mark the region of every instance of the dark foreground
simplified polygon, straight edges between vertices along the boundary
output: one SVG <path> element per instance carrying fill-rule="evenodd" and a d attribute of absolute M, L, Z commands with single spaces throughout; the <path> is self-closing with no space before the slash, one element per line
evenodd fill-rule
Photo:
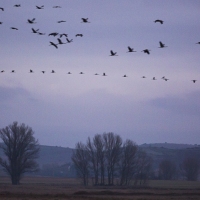
<path fill-rule="evenodd" d="M 200 200 L 200 183 L 198 182 L 164 181 L 156 182 L 152 182 L 145 188 L 122 188 L 118 186 L 108 187 L 103 186 L 99 187 L 85 187 L 81 186 L 77 180 L 71 179 L 40 178 L 27 178 L 23 179 L 21 185 L 16 186 L 12 186 L 7 178 L 0 178 L 0 200 L 62 200 L 66 199 L 75 200 L 88 200 L 113 200 L 117 199 L 124 200 L 128 199 L 137 200 L 189 200 Z M 155 187 L 156 184 L 160 186 Z"/>

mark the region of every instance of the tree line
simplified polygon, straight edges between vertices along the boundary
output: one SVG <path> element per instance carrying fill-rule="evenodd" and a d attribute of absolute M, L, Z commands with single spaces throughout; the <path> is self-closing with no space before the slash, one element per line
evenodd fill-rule
<path fill-rule="evenodd" d="M 124 142 L 120 136 L 111 132 L 101 134 L 97 134 L 92 138 L 88 137 L 86 143 L 78 142 L 75 146 L 71 159 L 73 164 L 68 163 L 67 165 L 59 166 L 58 164 L 54 165 L 45 165 L 40 169 L 36 160 L 39 156 L 39 142 L 34 136 L 34 132 L 31 127 L 27 126 L 24 124 L 18 124 L 18 122 L 13 122 L 13 123 L 0 130 L 0 137 L 3 142 L 0 147 L 3 151 L 3 156 L 0 157 L 0 165 L 5 172 L 10 176 L 13 185 L 18 185 L 22 177 L 25 173 L 32 173 L 50 176 L 65 176 L 63 175 L 71 176 L 68 169 L 73 169 L 73 175 L 75 170 L 78 177 L 81 178 L 83 184 L 86 186 L 90 183 L 94 185 L 113 185 L 117 184 L 122 186 L 131 184 L 138 185 L 144 184 L 150 179 L 159 179 L 166 180 L 185 179 L 190 181 L 194 181 L 198 180 L 200 166 L 198 158 L 190 155 L 185 157 L 177 166 L 177 163 L 171 159 L 165 159 L 161 160 L 156 168 L 153 159 L 133 141 L 127 138 Z M 68 172 L 64 171 L 67 167 Z"/>
<path fill-rule="evenodd" d="M 123 142 L 122 138 L 118 135 L 111 132 L 108 133 L 96 134 L 92 139 L 88 137 L 86 144 L 79 142 L 77 143 L 74 152 L 73 150 L 72 160 L 76 168 L 77 174 L 82 180 L 84 185 L 88 185 L 90 179 L 92 176 L 93 184 L 96 185 L 114 185 L 117 179 L 120 185 L 129 185 L 133 180 L 136 185 L 139 181 L 144 183 L 148 179 L 151 169 L 152 160 L 144 151 L 140 151 L 136 143 L 128 139 Z"/>

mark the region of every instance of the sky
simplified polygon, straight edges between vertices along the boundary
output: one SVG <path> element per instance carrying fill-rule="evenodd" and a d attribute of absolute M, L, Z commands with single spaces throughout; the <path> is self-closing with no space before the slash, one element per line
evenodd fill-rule
<path fill-rule="evenodd" d="M 41 145 L 59 146 L 74 148 L 77 141 L 86 142 L 87 138 L 106 132 L 112 132 L 121 136 L 123 140 L 130 139 L 138 144 L 149 143 L 169 143 L 200 144 L 200 44 L 196 44 L 200 41 L 200 0 L 194 0 L 103 0 L 35 0 L 31 1 L 23 0 L 0 0 L 0 6 L 4 11 L 0 9 L 0 58 L 0 129 L 16 121 L 23 123 L 33 128 L 36 137 Z M 65 37 L 59 38 L 61 33 L 68 33 L 68 39 L 74 41 L 68 44 Z M 27 20 L 34 18 L 36 23 L 29 24 Z M 163 20 L 164 24 L 154 23 L 156 19 Z M 159 41 L 165 44 L 167 48 L 160 48 Z M 128 52 L 128 46 L 133 47 L 135 52 Z M 145 49 L 150 49 L 150 55 L 141 51 Z M 110 50 L 117 52 L 117 56 L 111 56 Z M 44 35 L 32 32 L 32 27 L 36 30 Z M 48 36 L 53 32 L 58 32 L 57 36 Z M 82 18 L 88 18 L 88 23 L 83 23 Z M 57 38 L 61 39 L 64 44 L 59 45 Z M 56 43 L 58 48 L 51 46 L 50 42 Z M 83 34 L 83 37 L 76 37 L 76 34 Z M 35 8 L 44 5 L 43 9 Z M 58 23 L 61 19 L 66 22 Z M 21 7 L 14 7 L 18 3 Z M 165 81 L 162 76 L 170 80 Z M 52 8 L 59 5 L 61 8 Z M 19 30 L 11 29 L 12 26 Z M 51 73 L 53 69 L 56 73 Z M 193 80 L 197 80 L 194 84 Z"/>

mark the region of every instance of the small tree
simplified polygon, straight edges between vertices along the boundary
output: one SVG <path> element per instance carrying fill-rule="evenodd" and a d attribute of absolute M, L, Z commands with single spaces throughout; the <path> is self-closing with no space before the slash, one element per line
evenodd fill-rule
<path fill-rule="evenodd" d="M 89 173 L 89 157 L 88 152 L 86 147 L 87 146 L 80 142 L 78 142 L 74 151 L 73 150 L 72 160 L 75 166 L 77 173 L 78 176 L 82 179 L 83 183 L 85 186 L 88 185 Z"/>
<path fill-rule="evenodd" d="M 1 146 L 5 155 L 7 159 L 6 160 L 0 159 L 0 164 L 8 175 L 11 177 L 12 184 L 14 185 L 18 185 L 23 174 L 27 172 L 33 172 L 37 170 L 38 169 L 38 165 L 34 159 L 38 158 L 39 148 L 38 140 L 35 140 L 34 135 L 33 129 L 29 127 L 24 124 L 18 125 L 18 122 L 12 122 L 14 123 L 0 130 L 0 138 L 2 139 L 3 143 Z"/>
<path fill-rule="evenodd" d="M 196 181 L 198 177 L 199 171 L 199 163 L 197 159 L 195 158 L 190 157 L 186 157 L 183 161 L 182 165 L 182 169 L 184 172 L 184 174 L 187 180 L 190 181 Z"/>
<path fill-rule="evenodd" d="M 159 165 L 159 178 L 165 180 L 170 180 L 174 178 L 176 174 L 176 167 L 175 163 L 170 160 L 166 159 L 164 160 L 162 160 Z"/>

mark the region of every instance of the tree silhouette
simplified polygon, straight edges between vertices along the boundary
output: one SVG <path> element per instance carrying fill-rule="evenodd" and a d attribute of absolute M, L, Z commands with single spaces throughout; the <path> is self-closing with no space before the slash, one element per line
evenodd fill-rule
<path fill-rule="evenodd" d="M 3 168 L 4 170 L 10 177 L 13 185 L 18 185 L 23 174 L 27 172 L 33 172 L 37 170 L 38 169 L 38 165 L 35 159 L 38 158 L 39 152 L 39 146 L 38 142 L 39 141 L 34 138 L 34 133 L 32 129 L 24 124 L 22 124 L 18 125 L 18 122 L 12 122 L 14 123 L 0 130 L 0 138 L 2 139 L 3 143 L 0 147 L 2 148 L 6 158 L 4 161 L 1 157 L 0 162 L 0 164 Z"/>

